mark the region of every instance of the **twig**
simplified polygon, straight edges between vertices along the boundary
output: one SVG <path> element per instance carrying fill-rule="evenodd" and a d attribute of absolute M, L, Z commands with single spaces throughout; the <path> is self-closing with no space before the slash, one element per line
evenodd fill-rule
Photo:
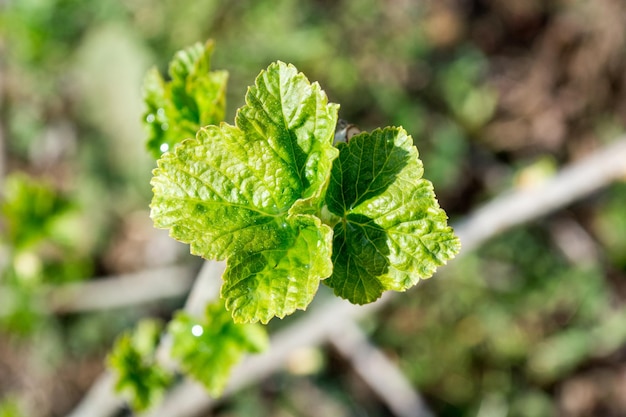
<path fill-rule="evenodd" d="M 564 169 L 557 175 L 540 186 L 529 190 L 519 190 L 499 198 L 477 210 L 455 228 L 463 244 L 463 254 L 475 248 L 488 239 L 510 228 L 536 218 L 568 204 L 603 187 L 626 174 L 626 137 L 584 159 Z M 331 334 L 342 331 L 344 324 L 352 325 L 351 321 L 379 309 L 393 297 L 394 293 L 388 293 L 377 302 L 366 306 L 354 306 L 342 300 L 333 300 L 315 309 L 273 337 L 271 348 L 263 354 L 250 357 L 234 370 L 227 393 L 231 393 L 265 377 L 282 368 L 286 359 L 294 350 L 302 347 L 318 345 L 328 340 Z M 186 380 L 173 390 L 158 409 L 149 414 L 150 417 L 192 417 L 210 407 L 214 402 L 198 384 Z M 92 417 L 111 415 L 98 413 L 96 408 Z"/>
<path fill-rule="evenodd" d="M 124 401 L 120 397 L 115 395 L 114 388 L 115 380 L 113 374 L 108 370 L 101 374 L 93 384 L 81 401 L 68 417 L 102 417 L 115 415 L 121 410 L 124 405 Z"/>
<path fill-rule="evenodd" d="M 533 188 L 515 190 L 509 194 L 500 196 L 471 214 L 454 228 L 461 240 L 464 252 L 475 248 L 488 239 L 515 226 L 540 217 L 559 208 L 564 207 L 578 199 L 592 193 L 618 179 L 626 177 L 626 137 L 621 137 L 616 141 L 597 151 L 585 158 L 561 170 L 556 176 Z"/>
<path fill-rule="evenodd" d="M 279 332 L 271 340 L 270 349 L 258 355 L 248 357 L 238 366 L 233 371 L 225 395 L 231 394 L 257 381 L 269 376 L 284 366 L 287 359 L 294 351 L 306 347 L 318 345 L 326 341 L 333 332 L 341 331 L 346 320 L 359 318 L 377 309 L 379 304 L 375 303 L 363 306 L 356 306 L 344 300 L 334 299 L 330 301 L 325 301 L 292 324 Z M 168 417 L 174 415 L 178 417 L 189 417 L 197 415 L 214 404 L 216 400 L 209 397 L 200 384 L 190 380 L 186 380 L 181 384 L 174 388 L 159 407 L 146 416 L 153 417 Z M 391 293 L 387 293 L 382 299 L 388 298 Z"/>
<path fill-rule="evenodd" d="M 186 312 L 193 316 L 199 317 L 203 315 L 206 304 L 218 298 L 222 281 L 221 278 L 226 267 L 226 262 L 206 261 L 203 265 L 194 284 L 191 292 L 185 304 L 184 309 Z"/>
<path fill-rule="evenodd" d="M 433 417 L 433 414 L 420 395 L 411 385 L 403 374 L 394 363 L 389 360 L 378 348 L 369 342 L 359 327 L 350 320 L 346 320 L 340 331 L 331 334 L 330 341 L 343 357 L 349 360 L 354 370 L 380 398 L 397 417 Z"/>
<path fill-rule="evenodd" d="M 81 313 L 135 306 L 156 301 L 163 299 L 179 297 L 188 293 L 192 285 L 197 268 L 190 266 L 174 266 L 109 277 L 95 278 L 88 281 L 52 286 L 42 290 L 42 295 L 36 300 L 42 310 L 54 314 Z M 10 294 L 10 290 L 0 285 L 0 318 L 8 314 L 8 310 L 1 308 L 3 299 L 2 295 Z"/>
<path fill-rule="evenodd" d="M 152 302 L 160 299 L 181 296 L 188 292 L 192 285 L 196 269 L 190 266 L 174 266 L 128 274 L 125 274 L 110 278 L 95 279 L 82 283 L 67 284 L 49 289 L 44 299 L 44 303 L 49 311 L 56 313 L 74 313 L 98 310 L 103 310 L 131 306 L 143 303 Z"/>
<path fill-rule="evenodd" d="M 574 265 L 583 266 L 591 264 L 602 258 L 601 255 L 599 245 L 583 227 L 580 223 L 576 221 L 572 218 L 563 216 L 562 218 L 556 219 L 548 226 L 554 244 L 558 247 L 563 255 Z"/>
<path fill-rule="evenodd" d="M 44 310 L 54 314 L 81 313 L 135 306 L 156 301 L 163 299 L 179 297 L 189 293 L 195 279 L 197 268 L 192 266 L 171 266 L 108 277 L 94 278 L 88 281 L 52 286 L 44 290 L 40 301 Z M 8 291 L 0 287 L 0 294 Z M 0 317 L 4 312 L 0 310 Z"/>
<path fill-rule="evenodd" d="M 105 371 L 92 386 L 86 395 L 68 417 L 107 417 L 117 414 L 123 407 L 125 403 L 113 390 L 115 378 L 110 371 Z M 224 262 L 205 261 L 196 279 L 184 308 L 189 314 L 197 316 L 201 314 L 206 304 L 219 296 L 219 287 L 225 266 Z M 164 334 L 156 351 L 156 356 L 158 363 L 169 369 L 175 369 L 176 365 L 169 355 L 171 340 L 168 334 Z M 158 287 L 153 280 L 150 284 L 154 287 Z"/>

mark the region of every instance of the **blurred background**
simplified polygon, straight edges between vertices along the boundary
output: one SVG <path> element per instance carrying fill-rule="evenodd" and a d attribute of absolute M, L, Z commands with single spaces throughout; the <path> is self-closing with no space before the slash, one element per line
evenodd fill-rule
<path fill-rule="evenodd" d="M 0 417 L 61 416 L 71 410 L 103 368 L 103 360 L 117 334 L 145 316 L 168 318 L 184 297 L 128 308 L 81 314 L 51 312 L 43 294 L 54 285 L 174 265 L 198 265 L 185 248 L 154 228 L 149 217 L 150 173 L 155 164 L 146 151 L 142 119 L 141 85 L 144 74 L 152 65 L 163 71 L 175 51 L 211 37 L 217 43 L 212 67 L 230 71 L 227 120 L 231 123 L 247 89 L 260 70 L 276 59 L 294 64 L 312 80 L 318 80 L 332 102 L 341 103 L 340 116 L 366 130 L 389 125 L 403 125 L 413 137 L 441 204 L 454 221 L 508 189 L 531 186 L 622 135 L 626 122 L 626 3 L 622 0 L 320 0 L 228 1 L 206 0 L 106 0 L 4 0 L 0 2 L 0 164 L 2 201 L 0 239 Z M 626 416 L 626 182 L 621 182 L 551 215 L 510 231 L 459 259 L 363 323 L 365 331 L 400 368 L 438 416 Z M 224 401 L 213 416 L 392 416 L 333 349 L 323 346 L 300 359 L 308 364 L 276 375 Z"/>

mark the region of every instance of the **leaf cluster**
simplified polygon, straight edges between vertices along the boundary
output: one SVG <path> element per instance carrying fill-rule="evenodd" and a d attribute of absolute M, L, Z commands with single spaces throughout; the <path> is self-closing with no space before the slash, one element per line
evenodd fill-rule
<path fill-rule="evenodd" d="M 217 397 L 222 392 L 227 383 L 231 368 L 239 362 L 246 353 L 256 353 L 265 349 L 268 344 L 268 338 L 265 329 L 257 324 L 234 324 L 221 299 L 207 305 L 204 316 L 200 318 L 195 318 L 182 311 L 177 312 L 166 328 L 172 341 L 170 355 L 179 362 L 180 369 L 204 385 L 208 392 Z M 108 363 L 116 377 L 115 390 L 126 396 L 132 408 L 137 411 L 145 410 L 157 403 L 174 380 L 175 376 L 174 371 L 161 365 L 157 358 L 157 351 L 163 330 L 162 324 L 155 320 L 143 320 L 133 331 L 122 334 L 117 340 L 108 358 Z"/>
<path fill-rule="evenodd" d="M 108 358 L 108 364 L 116 375 L 115 389 L 127 397 L 133 409 L 140 411 L 148 408 L 160 399 L 172 381 L 172 375 L 162 367 L 157 364 L 155 357 L 156 350 L 161 334 L 162 324 L 154 320 L 145 320 L 140 322 L 134 332 L 128 332 L 121 335 L 117 340 Z"/>
<path fill-rule="evenodd" d="M 246 353 L 257 353 L 262 351 L 268 346 L 268 338 L 264 328 L 257 324 L 235 324 L 222 302 L 208 304 L 203 318 L 196 319 L 184 312 L 178 312 L 168 327 L 169 333 L 173 338 L 171 352 L 172 356 L 180 361 L 181 369 L 204 385 L 208 392 L 215 396 L 220 395 L 227 383 L 231 368 L 238 363 Z"/>
<path fill-rule="evenodd" d="M 193 253 L 209 259 L 227 260 L 222 295 L 236 322 L 267 322 L 273 317 L 283 317 L 298 309 L 305 309 L 312 300 L 321 281 L 331 286 L 337 295 L 359 304 L 373 302 L 386 290 L 404 291 L 422 278 L 426 278 L 458 252 L 459 242 L 447 224 L 447 216 L 437 203 L 431 183 L 422 178 L 423 169 L 411 137 L 401 128 L 392 127 L 361 134 L 336 147 L 332 144 L 339 105 L 329 102 L 319 84 L 311 82 L 292 65 L 276 61 L 261 73 L 246 94 L 246 104 L 237 111 L 235 124 L 206 125 L 198 131 L 195 138 L 187 139 L 160 158 L 152 180 L 154 195 L 151 206 L 151 215 L 157 227 L 170 229 L 171 236 L 190 245 Z"/>
<path fill-rule="evenodd" d="M 48 182 L 36 179 L 21 173 L 13 173 L 6 178 L 4 184 L 5 197 L 0 207 L 0 212 L 3 218 L 3 228 L 0 234 L 6 260 L 2 267 L 0 278 L 2 289 L 0 293 L 0 324 L 18 333 L 27 334 L 33 330 L 45 313 L 37 301 L 45 284 L 54 284 L 81 279 L 89 275 L 92 267 L 82 238 L 76 231 L 81 220 L 72 199 L 57 190 Z"/>
<path fill-rule="evenodd" d="M 152 155 L 156 158 L 185 138 L 194 136 L 200 126 L 216 124 L 223 120 L 225 109 L 225 92 L 228 75 L 227 71 L 210 71 L 211 57 L 214 45 L 210 41 L 203 45 L 198 43 L 176 54 L 169 66 L 170 81 L 165 81 L 156 68 L 149 71 L 145 79 L 144 88 L 144 101 L 147 107 L 144 116 L 148 132 L 147 146 Z"/>
<path fill-rule="evenodd" d="M 212 395 L 219 395 L 226 385 L 230 369 L 248 352 L 260 352 L 268 344 L 266 332 L 256 322 L 264 323 L 308 306 L 322 281 L 332 288 L 337 295 L 357 304 L 373 302 L 386 290 L 405 291 L 457 254 L 460 245 L 435 197 L 432 184 L 423 178 L 423 167 L 412 139 L 402 127 L 388 127 L 352 137 L 348 143 L 333 144 L 339 106 L 330 102 L 318 83 L 312 83 L 292 65 L 277 61 L 261 72 L 246 94 L 245 105 L 237 110 L 234 126 L 223 122 L 226 73 L 209 70 L 210 42 L 203 48 L 197 45 L 177 54 L 170 66 L 171 81 L 165 82 L 154 69 L 146 80 L 146 122 L 149 131 L 148 148 L 159 160 L 153 173 L 151 215 L 157 227 L 169 229 L 171 236 L 190 245 L 191 252 L 207 259 L 227 260 L 220 300 L 207 306 L 204 317 L 197 319 L 184 312 L 177 313 L 167 329 L 172 338 L 171 355 L 179 361 L 182 370 L 202 383 Z M 160 330 L 151 326 L 120 337 L 109 361 L 118 374 L 117 389 L 132 394 L 134 408 L 144 409 L 161 395 L 171 379 L 153 360 Z"/>

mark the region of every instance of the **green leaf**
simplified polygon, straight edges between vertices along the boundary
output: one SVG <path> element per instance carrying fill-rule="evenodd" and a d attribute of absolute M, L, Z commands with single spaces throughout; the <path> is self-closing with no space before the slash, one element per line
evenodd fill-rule
<path fill-rule="evenodd" d="M 5 228 L 2 239 L 17 250 L 23 250 L 37 245 L 43 241 L 53 237 L 56 223 L 68 215 L 73 208 L 71 201 L 67 198 L 61 195 L 48 183 L 34 179 L 23 174 L 15 173 L 6 178 L 4 189 L 5 198 L 0 207 L 0 212 L 3 216 Z"/>
<path fill-rule="evenodd" d="M 9 277 L 9 285 L 4 286 L 0 294 L 0 328 L 3 332 L 12 334 L 17 337 L 26 337 L 36 333 L 48 324 L 50 319 L 47 312 L 42 310 L 41 308 L 35 301 L 40 294 L 37 287 L 33 288 L 26 285 L 16 285 L 10 281 L 15 272 L 10 269 L 2 272 L 4 276 L 0 276 L 0 282 Z"/>
<path fill-rule="evenodd" d="M 255 85 L 250 87 L 246 96 L 246 105 L 237 112 L 236 125 L 246 133 L 249 141 L 259 141 L 267 145 L 274 158 L 278 158 L 288 164 L 284 171 L 276 171 L 276 177 L 288 174 L 298 185 L 299 198 L 303 200 L 296 205 L 314 205 L 320 198 L 323 190 L 327 184 L 333 159 L 337 156 L 337 151 L 332 145 L 339 106 L 328 102 L 325 94 L 317 83 L 310 84 L 307 78 L 292 65 L 278 62 L 271 65 L 257 77 Z"/>
<path fill-rule="evenodd" d="M 221 301 L 207 305 L 204 317 L 199 321 L 182 312 L 177 313 L 169 325 L 168 329 L 173 338 L 173 342 L 171 352 L 172 356 L 180 360 L 181 368 L 203 384 L 214 397 L 220 395 L 229 379 L 231 368 L 239 362 L 245 353 L 256 353 L 265 349 L 268 344 L 268 338 L 264 328 L 257 324 L 235 324 Z"/>
<path fill-rule="evenodd" d="M 20 409 L 19 403 L 17 399 L 9 398 L 3 398 L 0 402 L 0 417 L 20 417 L 24 416 Z"/>
<path fill-rule="evenodd" d="M 274 315 L 281 318 L 299 309 L 305 309 L 312 300 L 319 286 L 320 277 L 327 277 L 332 272 L 331 253 L 331 244 L 332 230 L 327 226 L 321 224 L 320 220 L 312 216 L 301 215 L 294 217 L 289 216 L 288 221 L 291 226 L 286 227 L 296 234 L 279 247 L 253 253 L 241 252 L 229 259 L 228 268 L 224 275 L 224 284 L 222 288 L 222 295 L 226 300 L 226 307 L 233 312 L 233 317 L 236 322 L 253 322 L 259 320 L 266 324 Z"/>
<path fill-rule="evenodd" d="M 324 281 L 337 295 L 359 304 L 369 303 L 380 297 L 385 290 L 403 291 L 416 284 L 419 279 L 430 277 L 438 267 L 454 256 L 460 250 L 460 242 L 448 225 L 446 213 L 439 207 L 430 182 L 422 178 L 423 167 L 411 138 L 402 128 L 385 128 L 353 137 L 348 144 L 339 144 L 340 154 L 334 163 L 326 197 L 327 209 L 340 218 L 334 228 L 333 249 L 332 257 L 334 266 L 333 275 Z"/>
<path fill-rule="evenodd" d="M 128 398 L 133 409 L 137 411 L 145 410 L 159 401 L 172 381 L 172 375 L 156 363 L 155 352 L 159 341 L 162 325 L 154 320 L 145 320 L 140 322 L 133 333 L 124 333 L 117 340 L 108 358 L 108 365 L 116 375 L 115 389 Z"/>
<path fill-rule="evenodd" d="M 159 160 L 152 181 L 154 196 L 151 206 L 151 215 L 157 227 L 169 228 L 172 237 L 191 245 L 191 252 L 209 259 L 229 259 L 224 294 L 228 299 L 227 306 L 233 309 L 233 318 L 242 321 L 257 321 L 249 312 L 258 311 L 264 323 L 273 315 L 283 316 L 298 308 L 306 308 L 318 281 L 330 275 L 330 230 L 310 214 L 319 211 L 330 176 L 331 164 L 338 152 L 332 145 L 338 105 L 328 103 L 326 96 L 317 83 L 312 84 L 291 65 L 278 62 L 271 65 L 257 77 L 255 85 L 249 88 L 244 106 L 237 113 L 236 126 L 223 123 L 201 129 L 195 139 L 187 140 Z M 242 280 L 261 291 L 268 291 L 276 297 L 269 300 L 262 294 L 243 293 L 238 283 Z M 315 252 L 302 256 L 295 252 L 314 244 Z M 280 276 L 269 279 L 271 267 L 281 271 Z M 246 257 L 255 265 L 244 266 L 240 261 Z M 304 275 L 292 278 L 305 271 Z"/>
<path fill-rule="evenodd" d="M 156 159 L 163 153 L 187 138 L 194 137 L 200 127 L 213 124 L 217 124 L 223 120 L 225 112 L 225 94 L 228 75 L 227 71 L 210 71 L 210 60 L 214 45 L 210 40 L 203 46 L 198 43 L 176 54 L 169 67 L 170 81 L 166 82 L 155 68 L 149 71 L 144 82 L 144 99 L 146 106 L 144 118 L 148 131 L 147 147 Z"/>
<path fill-rule="evenodd" d="M 9 249 L 5 254 L 5 267 L 0 277 L 0 284 L 8 284 L 20 292 L 24 289 L 34 297 L 38 287 L 45 283 L 55 284 L 85 278 L 90 272 L 89 247 L 82 232 L 76 233 L 72 227 L 81 223 L 82 219 L 75 203 L 70 197 L 61 193 L 46 181 L 30 177 L 22 173 L 16 172 L 6 177 L 4 185 L 4 199 L 0 204 L 0 213 L 3 219 L 3 227 L 0 231 L 0 241 Z M 14 301 L 14 305 L 21 304 Z"/>

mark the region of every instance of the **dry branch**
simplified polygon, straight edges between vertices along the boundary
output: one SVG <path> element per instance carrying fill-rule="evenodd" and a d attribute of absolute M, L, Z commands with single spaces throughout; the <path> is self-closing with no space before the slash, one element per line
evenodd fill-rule
<path fill-rule="evenodd" d="M 396 365 L 381 352 L 376 346 L 369 342 L 361 330 L 354 322 L 347 320 L 339 332 L 330 334 L 330 342 L 339 352 L 345 358 L 349 360 L 354 370 L 380 398 L 397 417 L 433 417 L 433 413 L 427 406 L 421 396 L 413 387 Z"/>
<path fill-rule="evenodd" d="M 65 284 L 48 290 L 44 300 L 49 311 L 56 313 L 74 313 L 98 310 L 103 310 L 131 306 L 184 295 L 192 286 L 197 269 L 189 266 L 175 266 L 99 279 L 97 278 L 84 283 Z"/>

